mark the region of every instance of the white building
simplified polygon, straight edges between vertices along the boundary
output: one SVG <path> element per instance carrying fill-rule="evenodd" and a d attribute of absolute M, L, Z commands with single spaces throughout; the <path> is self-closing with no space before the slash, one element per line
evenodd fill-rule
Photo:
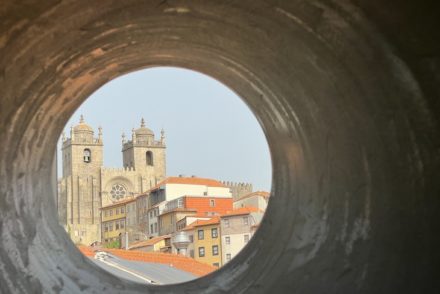
<path fill-rule="evenodd" d="M 190 177 L 178 176 L 180 177 L 169 177 L 150 190 L 151 205 L 154 205 L 163 201 L 170 201 L 186 195 L 197 196 L 210 196 L 231 198 L 232 196 L 229 188 L 219 181 L 213 179 L 199 178 L 194 176 Z"/>

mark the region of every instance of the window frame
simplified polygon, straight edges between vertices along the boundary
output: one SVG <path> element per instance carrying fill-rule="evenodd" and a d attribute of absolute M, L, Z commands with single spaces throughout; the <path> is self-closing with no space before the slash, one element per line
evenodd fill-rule
<path fill-rule="evenodd" d="M 230 245 L 231 244 L 230 237 L 231 236 L 225 236 L 225 243 L 226 245 Z"/>
<path fill-rule="evenodd" d="M 198 239 L 199 240 L 204 240 L 204 230 L 202 229 L 198 229 L 197 233 Z"/>
<path fill-rule="evenodd" d="M 218 238 L 218 229 L 216 228 L 211 228 L 211 238 Z M 215 235 L 214 233 L 215 231 Z"/>
<path fill-rule="evenodd" d="M 205 247 L 203 246 L 199 247 L 198 248 L 198 253 L 199 257 L 205 257 L 206 255 Z"/>

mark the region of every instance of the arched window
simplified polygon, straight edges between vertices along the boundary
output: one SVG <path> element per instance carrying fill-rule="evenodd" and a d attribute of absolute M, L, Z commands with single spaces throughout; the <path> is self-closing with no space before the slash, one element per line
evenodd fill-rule
<path fill-rule="evenodd" d="M 88 163 L 91 162 L 91 153 L 90 149 L 84 149 L 83 156 L 84 162 Z"/>
<path fill-rule="evenodd" d="M 146 154 L 146 162 L 148 166 L 153 166 L 154 164 L 153 157 L 153 153 L 151 151 L 147 151 Z"/>

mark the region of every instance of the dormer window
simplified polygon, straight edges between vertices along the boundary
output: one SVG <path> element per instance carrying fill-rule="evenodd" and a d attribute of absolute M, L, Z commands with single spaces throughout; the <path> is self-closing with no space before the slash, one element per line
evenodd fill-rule
<path fill-rule="evenodd" d="M 153 158 L 153 153 L 151 151 L 147 151 L 146 154 L 146 163 L 148 166 L 152 166 L 154 165 Z"/>
<path fill-rule="evenodd" d="M 90 149 L 84 149 L 83 155 L 83 159 L 85 163 L 90 163 L 91 161 L 91 153 Z"/>

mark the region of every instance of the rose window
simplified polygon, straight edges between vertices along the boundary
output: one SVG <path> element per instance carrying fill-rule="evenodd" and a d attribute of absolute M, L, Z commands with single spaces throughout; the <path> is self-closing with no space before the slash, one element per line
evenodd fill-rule
<path fill-rule="evenodd" d="M 111 190 L 110 193 L 113 201 L 117 201 L 122 199 L 126 197 L 127 192 L 125 188 L 125 187 L 120 184 L 117 184 L 113 185 Z"/>

